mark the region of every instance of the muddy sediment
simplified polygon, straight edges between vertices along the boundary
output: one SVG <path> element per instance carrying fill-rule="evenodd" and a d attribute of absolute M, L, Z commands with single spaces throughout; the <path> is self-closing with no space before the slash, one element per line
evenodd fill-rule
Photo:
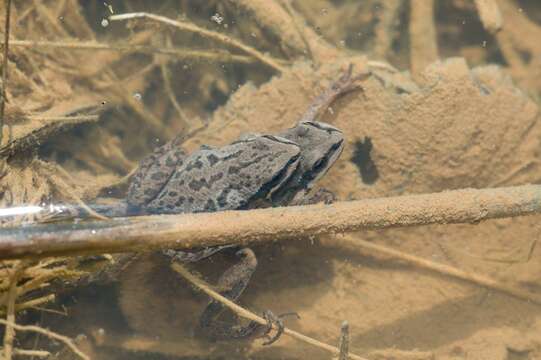
<path fill-rule="evenodd" d="M 410 8 L 416 2 L 374 0 L 365 2 L 293 1 L 290 7 L 274 1 L 265 15 L 259 1 L 207 2 L 179 1 L 165 9 L 154 3 L 150 8 L 119 1 L 112 3 L 115 14 L 144 10 L 165 16 L 178 12 L 194 24 L 230 36 L 278 61 L 279 71 L 237 49 L 213 42 L 198 34 L 182 32 L 148 21 L 101 23 L 109 9 L 72 1 L 38 5 L 28 2 L 12 4 L 13 40 L 48 41 L 37 45 L 12 44 L 9 60 L 8 107 L 11 112 L 0 146 L 0 204 L 4 207 L 28 204 L 107 201 L 124 195 L 127 175 L 144 155 L 176 134 L 208 125 L 183 144 L 191 151 L 203 144 L 221 146 L 246 133 L 275 133 L 293 126 L 313 99 L 352 63 L 356 72 L 373 71 L 373 75 L 362 83 L 362 89 L 340 98 L 320 119 L 343 130 L 347 143 L 340 159 L 320 183 L 343 201 L 468 188 L 484 188 L 539 183 L 541 176 L 539 153 L 541 134 L 539 106 L 541 9 L 536 1 L 495 0 L 504 22 L 499 32 L 492 29 L 500 23 L 479 20 L 479 1 L 433 1 L 434 18 L 420 17 L 428 23 L 412 27 L 408 19 L 427 10 Z M 539 306 L 449 277 L 443 276 L 370 251 L 347 251 L 336 236 L 254 246 L 260 264 L 240 303 L 255 311 L 298 312 L 302 320 L 289 320 L 286 325 L 328 343 L 337 344 L 342 320 L 350 322 L 350 351 L 373 358 L 422 359 L 536 359 L 541 354 Z M 118 283 L 80 289 L 42 305 L 54 310 L 66 308 L 67 317 L 33 308 L 16 320 L 36 322 L 73 338 L 84 333 L 88 339 L 78 344 L 97 358 L 112 359 L 151 353 L 161 359 L 192 356 L 215 358 L 236 352 L 240 357 L 328 359 L 328 354 L 285 337 L 269 348 L 257 342 L 209 343 L 197 334 L 197 314 L 205 307 L 207 298 L 177 277 L 160 257 L 145 255 L 125 268 Z M 433 225 L 415 228 L 364 231 L 347 236 L 361 239 L 538 292 L 541 286 L 538 238 L 539 216 L 495 220 L 469 225 Z M 227 252 L 193 267 L 213 284 L 221 271 L 237 259 Z M 21 336 L 16 346 L 34 344 L 46 349 L 59 349 L 45 340 Z M 192 47 L 211 53 L 172 56 L 162 49 Z M 10 276 L 2 274 L 0 310 L 7 309 Z M 111 44 L 110 49 L 88 52 L 82 44 Z M 212 53 L 218 46 L 238 57 L 225 57 Z M 120 44 L 134 46 L 132 50 L 111 49 Z M 6 263 L 5 274 L 18 265 Z"/>

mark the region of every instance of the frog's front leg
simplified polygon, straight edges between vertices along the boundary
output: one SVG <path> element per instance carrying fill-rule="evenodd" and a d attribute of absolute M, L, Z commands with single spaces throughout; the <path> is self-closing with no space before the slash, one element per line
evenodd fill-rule
<path fill-rule="evenodd" d="M 328 204 L 333 204 L 336 200 L 336 195 L 332 192 L 324 188 L 318 188 L 317 190 L 309 192 L 301 198 L 293 200 L 289 205 L 294 206 L 308 205 L 321 204 L 319 203 Z"/>
<path fill-rule="evenodd" d="M 358 89 L 363 90 L 363 88 L 359 85 L 359 81 L 366 79 L 373 74 L 370 72 L 363 73 L 353 76 L 353 64 L 350 64 L 346 72 L 328 88 L 315 99 L 312 102 L 301 118 L 300 122 L 308 122 L 315 121 L 317 117 L 331 105 L 337 98 L 354 90 Z"/>
<path fill-rule="evenodd" d="M 263 325 L 253 321 L 244 326 L 233 323 L 228 323 L 218 320 L 218 318 L 226 308 L 221 302 L 215 300 L 211 300 L 203 312 L 200 318 L 200 324 L 201 328 L 208 332 L 211 337 L 217 340 L 238 339 L 244 339 L 264 336 L 270 339 L 263 344 L 267 345 L 277 340 L 283 331 L 283 324 L 279 317 L 276 316 L 268 310 L 263 314 L 268 323 Z M 245 248 L 237 251 L 237 256 L 241 257 L 240 261 L 225 271 L 218 281 L 217 287 L 221 295 L 234 302 L 239 298 L 247 286 L 257 266 L 257 260 L 254 253 L 251 249 Z M 273 337 L 268 336 L 274 323 L 278 329 L 277 334 Z"/>

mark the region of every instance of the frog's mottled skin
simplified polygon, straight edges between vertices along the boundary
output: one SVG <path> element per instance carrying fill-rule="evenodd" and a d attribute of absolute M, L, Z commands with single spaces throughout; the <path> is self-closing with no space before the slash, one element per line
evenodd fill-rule
<path fill-rule="evenodd" d="M 188 156 L 172 145 L 166 144 L 142 162 L 141 166 L 129 188 L 127 200 L 132 212 L 160 214 L 165 213 L 210 212 L 214 211 L 249 208 L 252 203 L 266 201 L 276 189 L 281 188 L 298 166 L 300 147 L 293 142 L 276 136 L 255 136 L 217 149 L 204 147 Z"/>

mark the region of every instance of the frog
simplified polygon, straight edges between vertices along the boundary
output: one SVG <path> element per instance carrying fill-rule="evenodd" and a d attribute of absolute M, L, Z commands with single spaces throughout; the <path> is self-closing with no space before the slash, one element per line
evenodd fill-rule
<path fill-rule="evenodd" d="M 312 201 L 309 196 L 314 186 L 327 172 L 341 155 L 344 145 L 344 136 L 341 130 L 329 124 L 317 121 L 317 117 L 340 96 L 360 87 L 358 81 L 371 75 L 366 73 L 353 77 L 351 65 L 344 74 L 312 102 L 296 125 L 275 135 L 247 134 L 230 144 L 217 148 L 206 145 L 189 155 L 178 144 L 182 141 L 177 138 L 159 147 L 150 155 L 143 159 L 130 184 L 127 196 L 127 206 L 129 214 L 161 214 L 207 212 L 230 210 L 242 210 L 266 207 L 308 203 Z M 212 299 L 200 316 L 200 328 L 208 329 L 212 338 L 232 338 L 237 339 L 253 337 L 257 332 L 268 338 L 264 345 L 270 345 L 278 339 L 283 331 L 282 316 L 276 316 L 269 309 L 262 313 L 268 324 L 264 326 L 251 322 L 245 326 L 220 322 L 217 317 L 224 311 L 224 305 Z M 257 258 L 250 248 L 242 248 L 235 253 L 241 260 L 223 273 L 216 286 L 224 296 L 236 302 L 246 287 L 257 266 Z M 213 247 L 196 252 L 179 251 L 172 249 L 164 250 L 163 254 L 175 261 L 196 262 L 235 244 Z M 273 324 L 278 328 L 277 333 L 273 337 L 268 336 Z"/>
<path fill-rule="evenodd" d="M 345 141 L 343 132 L 330 124 L 318 121 L 318 117 L 339 97 L 356 89 L 361 89 L 360 81 L 370 76 L 370 71 L 353 77 L 353 66 L 350 67 L 312 102 L 297 123 L 292 127 L 276 134 L 246 134 L 230 144 L 221 147 L 203 146 L 189 155 L 182 147 L 183 138 L 178 136 L 156 149 L 141 161 L 130 181 L 125 201 L 113 211 L 104 212 L 105 215 L 126 216 L 207 212 L 231 210 L 247 210 L 257 208 L 310 204 L 318 201 L 325 190 L 313 192 L 313 188 L 334 164 L 342 152 Z M 226 310 L 220 302 L 211 299 L 200 316 L 199 325 L 212 339 L 243 339 L 266 337 L 265 346 L 276 342 L 284 330 L 283 318 L 289 314 L 275 315 L 271 310 L 265 310 L 263 316 L 267 321 L 266 326 L 251 322 L 244 326 L 220 321 L 220 315 Z M 235 303 L 244 291 L 257 267 L 257 255 L 249 248 L 239 248 L 236 252 L 239 261 L 224 272 L 220 277 L 216 286 L 220 293 Z M 162 254 L 172 261 L 197 262 L 225 249 L 238 248 L 234 243 L 192 251 L 183 251 L 172 249 L 162 250 Z M 270 337 L 270 331 L 275 328 L 277 333 Z"/>

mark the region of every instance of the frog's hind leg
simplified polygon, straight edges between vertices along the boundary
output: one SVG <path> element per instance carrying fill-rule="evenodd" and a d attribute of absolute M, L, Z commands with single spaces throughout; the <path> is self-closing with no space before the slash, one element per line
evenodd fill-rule
<path fill-rule="evenodd" d="M 276 341 L 283 331 L 283 324 L 280 318 L 274 315 L 271 311 L 267 310 L 264 314 L 267 324 L 263 325 L 253 321 L 244 326 L 234 323 L 229 323 L 217 320 L 226 308 L 221 302 L 215 300 L 211 300 L 203 312 L 200 318 L 200 327 L 208 332 L 211 337 L 218 340 L 239 339 L 245 339 L 264 336 L 270 339 L 265 344 L 270 344 Z M 257 260 L 255 255 L 251 249 L 245 248 L 238 251 L 237 255 L 241 257 L 241 261 L 228 269 L 224 273 L 220 278 L 217 285 L 220 294 L 234 302 L 239 298 L 247 286 L 257 266 Z M 273 327 L 273 324 L 278 328 L 277 334 L 271 338 L 268 335 Z"/>

